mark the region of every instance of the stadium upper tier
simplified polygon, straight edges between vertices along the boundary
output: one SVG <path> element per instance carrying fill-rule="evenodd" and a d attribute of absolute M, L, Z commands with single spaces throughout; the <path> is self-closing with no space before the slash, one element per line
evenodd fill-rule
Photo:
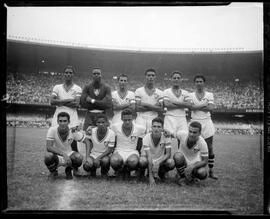
<path fill-rule="evenodd" d="M 264 106 L 264 92 L 262 84 L 253 80 L 242 82 L 227 81 L 217 80 L 218 81 L 208 82 L 205 89 L 214 93 L 215 103 L 217 109 L 258 109 L 262 110 Z M 49 104 L 49 99 L 54 85 L 62 83 L 63 81 L 60 75 L 40 74 L 25 74 L 21 73 L 17 74 L 13 74 L 9 73 L 7 76 L 6 87 L 6 91 L 9 97 L 8 102 L 25 103 L 44 103 Z M 129 89 L 133 91 L 144 84 L 144 81 L 135 79 L 134 78 L 129 80 Z M 89 83 L 90 78 L 88 78 L 77 75 L 73 81 L 83 88 L 85 84 Z M 194 90 L 194 85 L 192 80 L 182 82 L 182 88 L 190 92 Z M 158 80 L 156 84 L 157 87 L 163 90 L 171 85 L 169 80 Z M 113 79 L 108 77 L 104 77 L 105 82 L 110 85 L 112 90 L 115 90 Z"/>
<path fill-rule="evenodd" d="M 71 46 L 65 46 L 49 44 L 43 44 L 31 42 L 27 42 L 7 40 L 7 68 L 8 72 L 32 73 L 45 72 L 62 72 L 65 65 L 73 65 L 79 75 L 84 76 L 88 75 L 92 68 L 96 67 L 100 67 L 105 77 L 110 78 L 121 73 L 129 74 L 131 78 L 138 79 L 143 79 L 146 68 L 154 68 L 157 72 L 157 77 L 163 81 L 164 75 L 169 74 L 175 70 L 182 71 L 184 78 L 192 80 L 193 76 L 197 74 L 202 74 L 206 76 L 207 80 L 233 80 L 238 77 L 241 80 L 254 80 L 258 81 L 262 80 L 263 68 L 263 55 L 262 51 L 235 51 L 205 52 L 153 52 L 131 51 L 118 50 L 108 49 L 86 48 Z"/>

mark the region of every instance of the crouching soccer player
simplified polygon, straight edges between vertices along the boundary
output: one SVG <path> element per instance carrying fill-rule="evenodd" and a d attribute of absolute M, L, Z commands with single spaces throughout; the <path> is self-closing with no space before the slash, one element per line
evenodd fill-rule
<path fill-rule="evenodd" d="M 202 180 L 207 178 L 208 151 L 207 142 L 200 136 L 201 132 L 201 124 L 198 122 L 191 122 L 189 126 L 189 132 L 182 131 L 178 131 L 175 137 L 180 140 L 180 144 L 179 151 L 175 153 L 173 157 L 177 171 L 180 177 L 177 182 L 180 186 L 184 181 L 188 184 L 197 181 Z"/>
<path fill-rule="evenodd" d="M 163 180 L 165 179 L 165 175 L 168 171 L 172 170 L 175 166 L 174 160 L 170 158 L 171 156 L 171 139 L 166 136 L 163 132 L 163 126 L 164 122 L 161 118 L 157 117 L 152 120 L 152 132 L 147 134 L 143 139 L 143 149 L 147 158 L 148 166 L 149 183 L 151 184 L 155 184 L 154 174 L 157 172 L 160 179 Z M 144 156 L 143 154 L 142 152 L 142 156 Z"/>
<path fill-rule="evenodd" d="M 114 123 L 111 128 L 115 132 L 116 138 L 116 147 L 114 152 L 110 159 L 111 167 L 115 170 L 116 174 L 123 173 L 123 177 L 129 176 L 131 171 L 139 169 L 140 158 L 139 151 L 135 148 L 137 148 L 138 139 L 143 137 L 146 131 L 144 127 L 138 125 L 133 123 L 133 113 L 131 109 L 126 109 L 121 112 L 122 123 Z"/>
<path fill-rule="evenodd" d="M 70 117 L 68 113 L 64 112 L 60 112 L 57 117 L 58 126 L 50 127 L 47 133 L 46 144 L 47 152 L 44 159 L 44 162 L 51 174 L 51 176 L 58 176 L 58 170 L 57 170 L 59 166 L 65 166 L 66 179 L 73 179 L 72 173 L 72 169 L 77 168 L 81 166 L 83 160 L 83 156 L 78 152 L 72 151 L 71 145 L 73 141 L 81 142 L 85 143 L 86 147 L 86 154 L 89 153 L 90 145 L 90 141 L 86 138 L 84 134 L 78 131 L 72 131 L 69 127 Z"/>
<path fill-rule="evenodd" d="M 102 177 L 106 177 L 110 168 L 110 156 L 114 149 L 115 140 L 115 136 L 114 132 L 110 129 L 108 127 L 109 123 L 108 122 L 107 116 L 104 114 L 99 114 L 97 117 L 96 123 L 97 127 L 91 128 L 91 125 L 86 131 L 87 135 L 88 135 L 92 142 L 90 148 L 90 154 L 88 154 L 86 161 L 83 165 L 83 167 L 86 172 L 90 172 L 90 176 L 91 176 L 95 177 L 97 168 L 101 167 L 101 175 Z"/>

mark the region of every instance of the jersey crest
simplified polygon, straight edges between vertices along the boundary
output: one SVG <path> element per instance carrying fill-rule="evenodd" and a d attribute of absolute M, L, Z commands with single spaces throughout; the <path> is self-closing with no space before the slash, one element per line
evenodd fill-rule
<path fill-rule="evenodd" d="M 134 142 L 136 141 L 138 137 L 136 136 L 131 136 L 131 141 Z"/>

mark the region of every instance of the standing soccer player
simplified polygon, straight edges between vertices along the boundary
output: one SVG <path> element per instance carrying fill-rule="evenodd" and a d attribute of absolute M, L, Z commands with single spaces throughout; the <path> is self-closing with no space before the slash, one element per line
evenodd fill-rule
<path fill-rule="evenodd" d="M 175 166 L 180 177 L 177 182 L 180 186 L 185 179 L 187 183 L 191 183 L 197 180 L 197 179 L 202 180 L 207 178 L 207 174 L 208 152 L 208 148 L 206 143 L 204 139 L 200 136 L 202 125 L 198 122 L 191 122 L 189 126 L 189 130 L 188 132 L 180 130 L 176 133 L 175 137 L 180 140 L 180 146 L 178 151 L 174 154 L 173 158 L 175 162 Z"/>
<path fill-rule="evenodd" d="M 84 163 L 83 167 L 86 172 L 90 172 L 90 175 L 94 177 L 96 176 L 96 172 L 97 168 L 101 167 L 101 175 L 106 177 L 110 168 L 110 156 L 114 149 L 115 140 L 115 136 L 114 132 L 110 129 L 108 127 L 108 120 L 106 115 L 104 114 L 99 114 L 96 119 L 96 123 L 97 127 L 92 128 L 90 125 L 86 132 L 87 134 L 91 140 L 91 144 L 90 153 L 90 158 L 87 159 L 87 162 Z"/>
<path fill-rule="evenodd" d="M 202 126 L 202 129 L 201 134 L 207 143 L 209 155 L 208 161 L 209 171 L 209 177 L 214 179 L 218 179 L 218 177 L 214 175 L 213 169 L 214 165 L 214 159 L 215 157 L 213 149 L 213 137 L 215 133 L 215 128 L 211 118 L 211 112 L 214 108 L 214 97 L 212 92 L 207 92 L 205 89 L 205 77 L 201 75 L 196 75 L 194 78 L 194 82 L 196 87 L 196 91 L 192 93 L 190 93 L 190 101 L 192 105 L 190 106 L 191 112 L 191 122 L 195 121 L 199 122 Z"/>
<path fill-rule="evenodd" d="M 191 104 L 186 101 L 189 95 L 188 91 L 181 89 L 182 77 L 182 73 L 178 71 L 174 71 L 171 76 L 171 78 L 172 86 L 164 91 L 164 107 L 167 108 L 165 115 L 164 122 L 164 129 L 165 129 L 172 133 L 176 133 L 179 130 L 183 130 L 187 132 L 188 128 L 185 108 L 188 108 Z"/>
<path fill-rule="evenodd" d="M 106 84 L 102 82 L 102 80 L 101 69 L 97 68 L 94 68 L 92 72 L 92 76 L 93 80 L 91 83 L 86 85 L 83 89 L 80 101 L 82 107 L 86 109 L 87 109 L 83 126 L 83 130 L 85 131 L 89 126 L 96 126 L 96 124 L 97 116 L 101 114 L 106 114 L 107 117 L 111 116 L 112 112 L 112 103 L 111 88 Z"/>
<path fill-rule="evenodd" d="M 83 142 L 86 146 L 86 157 L 88 156 L 90 149 L 90 142 L 85 136 L 82 132 L 69 129 L 70 117 L 68 113 L 64 112 L 60 112 L 57 117 L 58 126 L 54 126 L 49 128 L 46 139 L 46 146 L 47 152 L 44 159 L 45 164 L 51 173 L 52 176 L 58 176 L 58 170 L 57 170 L 59 166 L 65 166 L 66 179 L 72 179 L 72 169 L 77 168 L 82 165 L 83 157 L 79 152 L 76 152 L 71 149 L 71 145 L 73 141 Z"/>
<path fill-rule="evenodd" d="M 126 109 L 122 111 L 121 116 L 122 122 L 118 123 L 114 123 L 111 128 L 115 132 L 116 138 L 116 145 L 114 153 L 111 157 L 110 162 L 112 167 L 117 173 L 121 172 L 125 175 L 122 176 L 130 175 L 130 171 L 137 170 L 140 166 L 140 157 L 139 152 L 137 149 L 138 139 L 143 137 L 145 133 L 145 127 L 143 127 L 133 123 L 133 113 L 131 109 Z"/>
<path fill-rule="evenodd" d="M 57 115 L 61 112 L 67 112 L 70 116 L 70 120 L 69 127 L 71 128 L 75 128 L 79 126 L 79 121 L 77 109 L 79 106 L 80 99 L 82 92 L 82 91 L 81 87 L 74 83 L 73 84 L 73 79 L 75 71 L 73 67 L 74 66 L 67 66 L 64 70 L 64 82 L 65 83 L 56 85 L 53 87 L 53 91 L 51 95 L 50 104 L 57 107 L 56 108 L 54 115 L 52 119 L 52 127 L 57 126 L 58 126 Z M 71 146 L 73 151 L 79 152 L 78 151 L 77 142 L 75 141 L 74 140 Z M 74 171 L 74 175 L 80 175 L 80 174 L 79 170 L 75 168 Z"/>
<path fill-rule="evenodd" d="M 154 176 L 157 171 L 158 175 L 161 180 L 165 180 L 165 173 L 171 170 L 175 167 L 174 160 L 170 158 L 171 156 L 171 139 L 164 135 L 163 130 L 163 126 L 164 122 L 161 118 L 157 117 L 152 120 L 152 132 L 146 134 L 144 138 L 143 139 L 143 149 L 145 152 L 146 160 L 147 158 L 148 167 L 149 183 L 151 184 L 155 184 L 155 180 Z"/>
<path fill-rule="evenodd" d="M 127 85 L 128 87 L 128 76 L 125 74 L 121 74 L 118 78 L 118 90 L 116 90 L 112 92 L 112 97 L 113 105 L 114 115 L 112 119 L 112 125 L 117 123 L 122 122 L 121 117 L 121 112 L 125 109 L 129 108 L 135 111 L 135 96 L 134 92 L 128 90 Z"/>
<path fill-rule="evenodd" d="M 146 127 L 148 133 L 151 129 L 152 125 L 152 120 L 159 115 L 157 114 L 159 113 L 163 113 L 163 91 L 155 87 L 156 71 L 153 69 L 146 69 L 145 74 L 146 82 L 144 86 L 136 89 L 135 93 L 136 105 L 137 116 L 136 120 L 136 124 Z"/>

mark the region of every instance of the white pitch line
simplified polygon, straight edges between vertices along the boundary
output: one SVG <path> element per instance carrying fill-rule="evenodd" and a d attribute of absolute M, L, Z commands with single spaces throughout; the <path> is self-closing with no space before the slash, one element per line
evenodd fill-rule
<path fill-rule="evenodd" d="M 79 191 L 77 187 L 76 189 L 76 182 L 73 181 L 75 180 L 67 180 L 63 182 L 65 183 L 59 185 L 58 188 L 59 194 L 60 196 L 56 204 L 56 210 L 74 210 L 71 205 L 71 202 L 76 198 L 74 197 L 79 197 L 78 195 Z"/>

